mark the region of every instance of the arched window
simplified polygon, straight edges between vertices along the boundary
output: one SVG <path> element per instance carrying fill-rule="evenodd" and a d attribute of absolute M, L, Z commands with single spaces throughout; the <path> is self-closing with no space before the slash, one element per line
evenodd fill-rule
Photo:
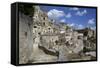
<path fill-rule="evenodd" d="M 45 20 L 45 17 L 43 17 L 43 20 Z"/>

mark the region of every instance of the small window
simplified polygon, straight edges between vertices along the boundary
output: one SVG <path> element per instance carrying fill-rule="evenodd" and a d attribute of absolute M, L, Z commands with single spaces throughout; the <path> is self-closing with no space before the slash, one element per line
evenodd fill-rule
<path fill-rule="evenodd" d="M 49 30 L 51 29 L 49 28 L 48 28 Z"/>
<path fill-rule="evenodd" d="M 37 26 L 34 26 L 34 28 L 37 28 Z"/>
<path fill-rule="evenodd" d="M 38 34 L 40 35 L 42 33 L 39 32 Z"/>
<path fill-rule="evenodd" d="M 45 22 L 43 22 L 44 27 L 45 26 Z"/>
<path fill-rule="evenodd" d="M 56 40 L 55 42 L 57 46 L 58 42 L 58 41 Z"/>
<path fill-rule="evenodd" d="M 81 36 L 78 36 L 78 39 L 81 39 Z"/>
<path fill-rule="evenodd" d="M 45 20 L 45 17 L 42 19 Z"/>
<path fill-rule="evenodd" d="M 27 37 L 27 32 L 25 32 L 25 37 Z"/>

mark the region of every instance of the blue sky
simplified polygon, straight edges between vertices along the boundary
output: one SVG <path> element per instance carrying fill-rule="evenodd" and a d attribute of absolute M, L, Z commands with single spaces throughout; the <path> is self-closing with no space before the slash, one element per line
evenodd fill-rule
<path fill-rule="evenodd" d="M 47 14 L 49 18 L 50 19 L 54 19 L 56 22 L 57 23 L 63 22 L 66 23 L 71 26 L 79 29 L 82 29 L 88 26 L 92 28 L 93 29 L 97 28 L 96 27 L 96 9 L 94 8 L 86 8 L 72 7 L 66 7 L 52 6 L 40 6 L 41 10 L 42 10 L 47 13 Z"/>

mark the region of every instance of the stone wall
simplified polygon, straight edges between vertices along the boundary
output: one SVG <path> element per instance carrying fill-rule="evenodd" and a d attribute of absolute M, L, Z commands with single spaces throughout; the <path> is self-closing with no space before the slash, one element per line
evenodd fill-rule
<path fill-rule="evenodd" d="M 33 38 L 32 31 L 32 26 L 33 22 L 32 24 L 32 18 L 30 18 L 30 17 L 25 15 L 21 13 L 19 13 L 19 64 L 21 64 L 28 63 L 31 59 L 32 54 L 33 50 L 32 48 L 33 46 L 33 39 L 32 36 Z"/>

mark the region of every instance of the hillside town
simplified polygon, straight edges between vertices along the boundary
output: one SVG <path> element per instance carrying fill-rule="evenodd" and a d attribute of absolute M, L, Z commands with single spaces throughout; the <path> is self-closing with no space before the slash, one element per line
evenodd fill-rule
<path fill-rule="evenodd" d="M 20 64 L 31 63 L 38 63 L 55 62 L 73 61 L 95 60 L 96 58 L 96 30 L 92 30 L 92 29 L 88 27 L 89 28 L 79 29 L 75 29 L 70 26 L 67 24 L 62 22 L 58 23 L 55 23 L 55 20 L 53 20 L 49 19 L 45 11 L 42 11 L 39 6 L 35 6 L 34 9 L 34 15 L 32 16 L 25 15 L 25 14 L 19 11 L 19 62 Z"/>

